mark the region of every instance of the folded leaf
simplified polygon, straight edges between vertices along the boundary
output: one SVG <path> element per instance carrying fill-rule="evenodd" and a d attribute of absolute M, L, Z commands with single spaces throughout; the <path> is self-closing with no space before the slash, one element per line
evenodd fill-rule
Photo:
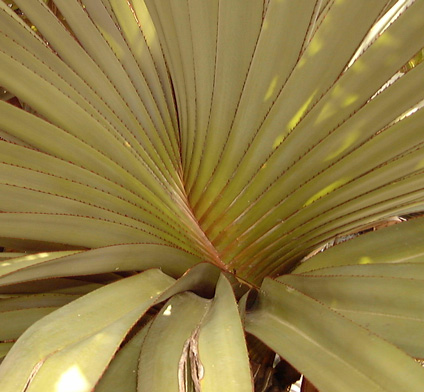
<path fill-rule="evenodd" d="M 424 358 L 424 314 L 422 310 L 424 306 L 424 263 L 414 264 L 408 264 L 399 265 L 385 264 L 350 266 L 322 269 L 312 276 L 298 275 L 286 275 L 276 279 L 323 303 L 386 340 L 397 346 L 412 356 L 418 358 Z"/>
<path fill-rule="evenodd" d="M 155 267 L 163 269 L 165 273 L 175 277 L 182 275 L 186 270 L 198 262 L 198 258 L 177 248 L 153 244 L 125 244 L 84 251 L 46 252 L 8 260 L 0 263 L 0 286 L 37 279 L 82 275 L 98 274 L 108 272 L 143 270 Z"/>
<path fill-rule="evenodd" d="M 71 380 L 79 386 L 81 392 L 92 390 L 132 325 L 138 320 L 161 293 L 173 284 L 174 280 L 158 270 L 153 269 L 126 279 L 121 280 L 101 288 L 61 308 L 42 319 L 25 332 L 14 346 L 0 368 L 0 390 L 7 392 L 14 392 L 18 389 L 36 392 L 48 390 L 54 386 L 58 388 Z"/>
<path fill-rule="evenodd" d="M 415 262 L 424 262 L 424 244 L 422 240 L 424 233 L 424 217 L 415 219 L 362 235 L 317 254 L 298 266 L 294 271 L 296 273 L 303 273 L 322 268 L 335 266 L 361 264 L 386 263 Z"/>
<path fill-rule="evenodd" d="M 424 369 L 410 357 L 400 350 L 369 331 L 332 310 L 324 304 L 317 301 L 286 284 L 269 279 L 265 279 L 255 308 L 246 315 L 245 327 L 247 331 L 253 334 L 282 356 L 309 379 L 318 389 L 328 392 L 349 392 L 366 391 L 395 392 L 401 390 L 416 390 L 416 385 L 424 385 Z"/>
<path fill-rule="evenodd" d="M 243 330 L 237 305 L 230 283 L 222 274 L 217 285 L 215 297 L 210 309 L 203 320 L 198 333 L 196 348 L 193 354 L 195 356 L 197 369 L 194 370 L 197 375 L 201 390 L 205 392 L 225 391 L 230 392 L 244 392 L 253 391 L 253 383 L 250 371 L 248 355 Z"/>
<path fill-rule="evenodd" d="M 138 392 L 159 392 L 163 391 L 176 392 L 182 391 L 185 384 L 185 367 L 191 353 L 190 346 L 191 338 L 209 307 L 211 302 L 188 292 L 179 294 L 167 301 L 150 326 L 141 348 L 141 354 L 139 359 L 138 382 Z"/>
<path fill-rule="evenodd" d="M 128 342 L 118 352 L 112 360 L 104 374 L 95 388 L 95 392 L 114 392 L 121 389 L 127 392 L 137 392 L 137 383 L 138 363 L 142 344 L 149 329 L 150 321 Z"/>

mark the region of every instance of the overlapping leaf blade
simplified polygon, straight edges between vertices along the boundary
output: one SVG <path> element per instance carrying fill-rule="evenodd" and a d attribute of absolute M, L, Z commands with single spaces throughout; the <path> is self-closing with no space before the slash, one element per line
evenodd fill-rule
<path fill-rule="evenodd" d="M 18 341 L 0 369 L 6 373 L 33 343 L 26 340 L 39 326 L 62 325 L 57 316 L 84 303 L 96 308 L 90 299 L 119 287 L 116 294 L 125 292 L 126 282 L 161 273 L 148 271 L 130 278 L 124 277 L 156 266 L 179 280 L 161 294 L 135 306 L 123 315 L 114 297 L 116 320 L 101 324 L 108 313 L 86 323 L 91 332 L 64 346 L 56 354 L 45 353 L 38 364 L 24 357 L 20 390 L 44 390 L 74 380 L 76 389 L 92 390 L 132 327 L 148 307 L 174 296 L 150 326 L 122 346 L 97 388 L 103 392 L 123 385 L 136 392 L 135 364 L 140 353 L 144 365 L 139 372 L 146 379 L 150 352 L 160 363 L 167 346 L 174 346 L 169 359 L 174 365 L 183 352 L 191 355 L 182 373 L 192 372 L 194 380 L 187 380 L 187 390 L 252 390 L 247 354 L 236 301 L 246 290 L 240 282 L 259 287 L 265 276 L 291 272 L 305 255 L 328 241 L 394 215 L 422 210 L 424 199 L 422 154 L 424 110 L 417 110 L 424 93 L 418 86 L 423 77 L 424 63 L 403 67 L 423 46 L 423 0 L 412 0 L 406 8 L 393 0 L 355 1 L 268 0 L 263 2 L 112 0 L 16 0 L 17 5 L 0 2 L 0 87 L 0 161 L 0 246 L 10 248 L 0 263 L 1 308 L 6 342 L 0 343 L 0 358 L 27 326 L 59 306 L 64 306 L 34 324 Z M 246 316 L 246 328 L 256 334 L 325 390 L 393 390 L 424 385 L 421 373 L 410 358 L 365 330 L 358 323 L 415 356 L 422 356 L 421 333 L 422 222 L 412 221 L 335 247 L 301 264 L 293 275 L 265 281 L 258 306 Z M 206 304 L 187 289 L 210 299 L 217 284 L 215 299 L 203 321 L 188 312 L 191 297 Z M 172 316 L 185 331 L 173 342 L 171 317 L 164 313 L 180 301 L 183 310 Z M 169 376 L 175 384 L 175 374 L 169 373 L 137 388 L 164 390 Z M 365 344 L 366 354 L 342 339 L 345 334 Z M 95 364 L 83 354 L 88 350 L 103 353 Z M 402 14 L 380 26 L 391 6 L 393 16 L 402 7 Z M 217 283 L 220 270 L 203 261 L 211 262 L 226 272 Z M 380 90 L 394 75 L 399 80 Z M 0 379 L 0 386 L 11 382 L 8 375 Z M 145 333 L 147 351 L 139 351 Z M 69 305 L 65 302 L 87 294 Z M 164 373 L 160 365 L 154 374 Z M 389 370 L 400 369 L 396 377 Z"/>
<path fill-rule="evenodd" d="M 302 293 L 292 286 L 265 278 L 256 308 L 246 315 L 246 330 L 256 336 L 283 356 L 297 369 L 308 376 L 315 386 L 325 391 L 384 391 L 413 390 L 424 382 L 424 371 L 419 364 L 399 349 L 362 327 L 332 310 L 327 306 Z M 332 369 L 331 375 L 327 370 Z"/>
<path fill-rule="evenodd" d="M 382 263 L 398 263 L 409 262 L 418 263 L 424 261 L 424 245 L 422 239 L 424 232 L 424 218 L 417 218 L 406 222 L 362 235 L 351 240 L 340 244 L 320 253 L 300 264 L 294 271 L 296 273 L 311 273 L 322 268 L 350 265 Z"/>
<path fill-rule="evenodd" d="M 99 274 L 108 272 L 139 271 L 151 268 L 160 268 L 168 274 L 175 277 L 179 277 L 191 267 L 201 261 L 196 257 L 186 253 L 176 248 L 153 244 L 128 244 L 126 245 L 119 245 L 85 251 L 48 252 L 11 259 L 0 263 L 0 286 L 4 286 L 32 280 L 63 277 L 70 276 Z"/>
<path fill-rule="evenodd" d="M 222 274 L 218 282 L 214 300 L 209 311 L 203 320 L 198 333 L 198 340 L 196 353 L 198 370 L 196 369 L 201 390 L 205 392 L 211 392 L 219 390 L 234 391 L 253 391 L 253 385 L 250 372 L 246 345 L 239 313 L 230 283 Z"/>
<path fill-rule="evenodd" d="M 399 265 L 367 265 L 321 270 L 320 275 L 309 276 L 289 275 L 281 276 L 278 280 L 321 302 L 350 319 L 372 331 L 386 340 L 397 346 L 415 358 L 424 358 L 424 338 L 423 293 L 424 263 L 412 264 L 408 263 Z"/>
<path fill-rule="evenodd" d="M 49 315 L 33 325 L 14 346 L 0 369 L 0 388 L 5 391 L 16 391 L 17 388 L 23 390 L 41 391 L 68 382 L 69 376 L 79 383 L 81 391 L 90 391 L 100 377 L 120 343 L 134 323 L 140 318 L 160 293 L 173 284 L 174 280 L 158 270 L 149 270 L 144 273 L 110 284 L 79 299 Z M 37 343 L 36 349 L 32 347 L 31 341 Z M 21 366 L 14 366 L 17 361 Z"/>
<path fill-rule="evenodd" d="M 209 307 L 209 301 L 201 298 L 191 293 L 183 293 L 175 296 L 167 302 L 152 323 L 141 347 L 141 352 L 138 364 L 138 392 L 157 392 L 166 390 L 180 392 L 186 383 L 186 363 L 189 359 L 189 341 Z"/>
<path fill-rule="evenodd" d="M 96 392 L 112 392 L 118 390 L 121 388 L 129 392 L 137 392 L 138 359 L 139 360 L 141 346 L 151 324 L 147 323 L 130 341 L 126 343 L 112 360 L 104 375 L 103 375 L 95 389 Z"/>

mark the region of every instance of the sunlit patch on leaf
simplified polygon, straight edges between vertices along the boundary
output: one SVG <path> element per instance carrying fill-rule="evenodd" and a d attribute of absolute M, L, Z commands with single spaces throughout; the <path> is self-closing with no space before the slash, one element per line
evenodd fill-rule
<path fill-rule="evenodd" d="M 372 263 L 372 259 L 370 257 L 364 256 L 362 257 L 361 257 L 358 263 L 363 265 L 364 264 L 368 264 Z"/>
<path fill-rule="evenodd" d="M 410 356 L 424 357 L 422 303 L 424 221 L 417 213 L 424 209 L 423 167 L 423 89 L 423 1 L 347 0 L 186 1 L 160 0 L 0 0 L 0 261 L 0 391 L 113 392 L 122 390 L 134 392 L 193 391 L 275 392 L 284 390 L 304 372 L 303 390 L 317 385 L 321 391 L 423 390 L 423 373 Z"/>
<path fill-rule="evenodd" d="M 317 39 L 314 39 L 308 47 L 308 54 L 309 56 L 313 56 L 319 52 L 322 48 L 323 46 L 323 42 Z"/>
<path fill-rule="evenodd" d="M 57 392 L 81 392 L 86 391 L 89 386 L 88 382 L 80 368 L 76 365 L 74 365 L 61 375 L 61 376 L 57 383 L 56 383 L 54 391 Z"/>
<path fill-rule="evenodd" d="M 303 207 L 306 207 L 310 205 L 319 199 L 332 192 L 343 185 L 347 183 L 350 179 L 346 177 L 347 178 L 342 178 L 336 181 L 335 181 L 321 190 L 311 197 L 304 203 Z"/>
<path fill-rule="evenodd" d="M 419 162 L 417 164 L 415 168 L 416 169 L 418 170 L 424 168 L 424 159 Z"/>
<path fill-rule="evenodd" d="M 325 161 L 327 161 L 332 160 L 340 155 L 355 143 L 355 141 L 359 138 L 360 134 L 360 133 L 356 131 L 352 131 L 352 132 L 348 134 L 344 140 L 338 148 L 336 147 L 335 151 L 328 155 L 325 159 Z"/>
<path fill-rule="evenodd" d="M 294 128 L 303 116 L 307 110 L 312 101 L 315 97 L 315 91 L 304 103 L 299 109 L 289 122 L 288 121 L 287 129 L 290 130 Z"/>
<path fill-rule="evenodd" d="M 310 97 L 300 108 L 288 123 L 285 129 L 289 132 L 296 126 L 303 116 L 307 110 L 310 104 L 314 98 L 315 97 L 315 93 L 313 93 Z M 280 145 L 284 140 L 287 135 L 287 133 L 283 133 L 275 139 L 272 147 L 275 149 L 280 146 Z"/>
<path fill-rule="evenodd" d="M 352 104 L 359 99 L 359 95 L 352 94 L 345 98 L 345 99 L 342 106 L 347 107 Z"/>
<path fill-rule="evenodd" d="M 273 95 L 278 81 L 279 77 L 278 75 L 273 78 L 265 95 L 264 100 L 265 102 L 269 100 Z"/>

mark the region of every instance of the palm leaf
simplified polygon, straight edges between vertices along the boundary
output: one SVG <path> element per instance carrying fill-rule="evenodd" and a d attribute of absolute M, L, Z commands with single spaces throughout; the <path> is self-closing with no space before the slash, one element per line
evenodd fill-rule
<path fill-rule="evenodd" d="M 263 293 L 259 298 L 258 306 L 246 317 L 246 328 L 278 352 L 282 353 L 295 367 L 309 376 L 317 387 L 325 391 L 335 391 L 339 390 L 350 391 L 366 390 L 373 391 L 396 391 L 400 389 L 412 390 L 423 383 L 424 372 L 418 363 L 396 347 L 330 309 L 326 306 L 285 283 L 281 283 L 266 279 L 262 287 Z M 330 374 L 324 370 L 330 368 L 335 372 Z M 384 356 L 385 360 L 381 362 L 380 357 Z M 307 352 L 308 359 L 303 358 Z"/>
<path fill-rule="evenodd" d="M 44 0 L 0 2 L 0 223 L 0 361 L 0 384 L 5 391 L 64 390 L 72 378 L 78 391 L 109 391 L 125 387 L 130 391 L 284 390 L 292 377 L 278 373 L 298 370 L 322 391 L 422 390 L 424 374 L 413 358 L 423 358 L 422 335 L 422 218 L 410 219 L 423 210 L 423 91 L 419 87 L 424 75 L 423 1 L 264 0 L 260 1 Z M 401 223 L 370 233 L 390 221 Z"/>

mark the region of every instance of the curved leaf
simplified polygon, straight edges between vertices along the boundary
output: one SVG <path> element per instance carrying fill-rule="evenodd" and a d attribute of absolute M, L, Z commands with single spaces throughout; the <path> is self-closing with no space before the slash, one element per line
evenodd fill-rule
<path fill-rule="evenodd" d="M 324 304 L 397 346 L 415 358 L 424 358 L 424 316 L 422 310 L 424 306 L 424 263 L 414 264 L 407 263 L 398 265 L 388 264 L 363 265 L 332 268 L 317 271 L 313 276 L 303 275 L 285 275 L 276 280 L 292 287 Z"/>
<path fill-rule="evenodd" d="M 230 392 L 253 391 L 253 381 L 250 372 L 248 355 L 243 330 L 237 305 L 230 283 L 222 274 L 217 285 L 215 297 L 210 309 L 201 323 L 196 341 L 197 346 L 194 353 L 196 366 L 195 370 L 201 390 L 205 392 L 212 392 L 224 390 Z"/>
<path fill-rule="evenodd" d="M 184 390 L 185 380 L 185 362 L 190 349 L 190 339 L 209 307 L 210 302 L 191 293 L 181 293 L 170 299 L 164 306 L 151 325 L 143 343 L 139 360 L 138 381 L 138 392 L 153 392 L 170 391 L 179 392 Z"/>
<path fill-rule="evenodd" d="M 367 330 L 332 310 L 327 306 L 307 296 L 291 286 L 265 278 L 256 307 L 246 315 L 246 329 L 276 351 L 301 372 L 319 389 L 331 392 L 344 391 L 348 392 L 369 391 L 394 392 L 400 390 L 413 390 L 424 382 L 424 371 L 419 364 L 403 352 Z M 304 360 L 306 352 L 308 360 Z M 332 369 L 330 374 L 327 369 Z"/>
<path fill-rule="evenodd" d="M 54 307 L 59 307 L 64 305 L 78 298 L 78 295 L 66 294 L 61 294 L 43 293 L 45 294 L 23 295 L 12 296 L 8 298 L 1 298 L 0 305 L 0 312 L 14 310 L 33 308 Z"/>
<path fill-rule="evenodd" d="M 0 263 L 0 286 L 45 278 L 97 274 L 108 272 L 144 270 L 151 268 L 162 268 L 166 274 L 176 277 L 181 276 L 185 271 L 200 261 L 197 257 L 176 248 L 153 244 L 124 244 L 84 251 L 46 252 L 12 259 Z"/>
<path fill-rule="evenodd" d="M 80 391 L 91 391 L 130 328 L 143 314 L 155 300 L 159 294 L 173 284 L 174 280 L 157 270 L 150 270 L 143 273 L 115 282 L 84 296 L 52 313 L 33 325 L 15 344 L 0 368 L 0 388 L 6 392 L 14 392 L 18 389 L 32 391 L 45 391 L 53 386 L 57 387 L 72 380 L 79 385 Z M 31 342 L 37 342 L 35 350 Z M 18 362 L 20 367 L 14 366 Z"/>
<path fill-rule="evenodd" d="M 34 308 L 15 310 L 4 311 L 0 312 L 0 323 L 1 327 L 0 332 L 0 341 L 4 342 L 17 340 L 30 326 L 47 315 L 58 309 L 58 307 L 40 307 L 38 308 Z"/>
<path fill-rule="evenodd" d="M 128 392 L 137 392 L 137 383 L 138 361 L 142 344 L 149 329 L 150 323 L 147 323 L 134 337 L 121 348 L 111 362 L 95 389 L 96 392 L 114 392 L 120 389 L 122 389 Z"/>
<path fill-rule="evenodd" d="M 422 240 L 424 233 L 424 218 L 418 218 L 359 236 L 351 240 L 342 243 L 314 256 L 301 264 L 293 271 L 296 273 L 305 273 L 322 268 L 329 267 L 347 265 L 383 263 L 420 262 L 424 261 L 424 244 Z"/>

